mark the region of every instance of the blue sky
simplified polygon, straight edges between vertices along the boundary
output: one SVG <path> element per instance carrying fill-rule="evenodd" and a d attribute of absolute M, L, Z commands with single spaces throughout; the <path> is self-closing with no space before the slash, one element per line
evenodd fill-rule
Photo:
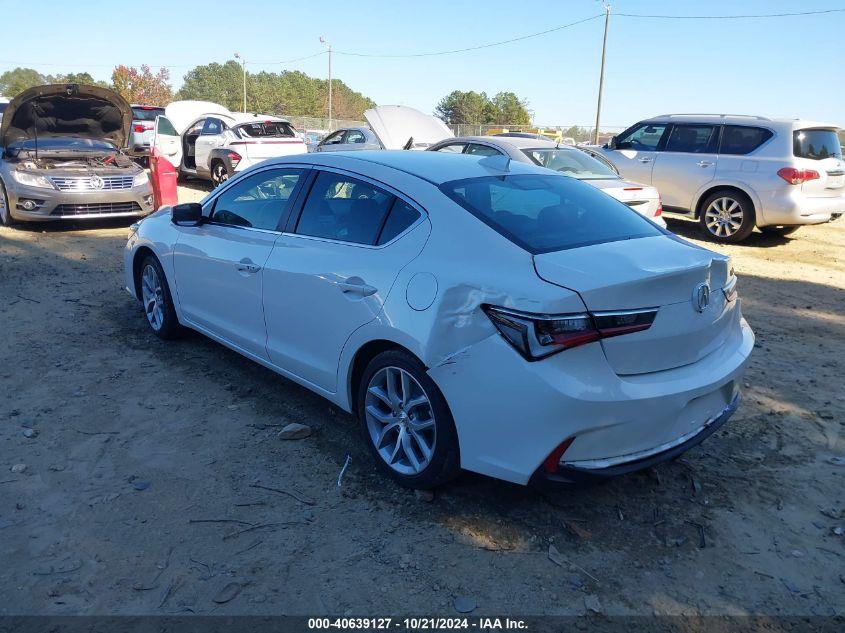
<path fill-rule="evenodd" d="M 298 69 L 314 76 L 326 76 L 326 56 L 284 64 L 274 63 L 319 52 L 321 34 L 338 50 L 365 53 L 414 53 L 467 47 L 524 35 L 596 15 L 602 11 L 598 0 L 513 0 L 404 2 L 396 0 L 294 2 L 252 0 L 248 3 L 214 0 L 200 2 L 147 0 L 130 6 L 102 0 L 65 1 L 43 0 L 38 3 L 0 0 L 0 19 L 5 33 L 0 42 L 0 72 L 24 64 L 48 73 L 86 71 L 106 80 L 115 64 L 169 66 L 175 87 L 189 67 L 211 61 L 224 61 L 240 51 L 252 70 Z M 845 13 L 820 16 L 734 20 L 655 20 L 613 16 L 611 20 L 602 122 L 609 126 L 626 126 L 644 117 L 667 112 L 722 112 L 806 117 L 845 124 L 845 101 L 841 68 L 845 46 Z M 590 125 L 594 122 L 603 20 L 597 19 L 552 34 L 484 50 L 436 57 L 386 59 L 333 55 L 334 76 L 382 104 L 400 103 L 431 111 L 438 100 L 453 89 L 493 92 L 509 90 L 528 100 L 538 124 Z M 616 0 L 611 2 L 615 13 L 723 15 L 789 12 L 845 7 L 843 0 L 723 1 Z"/>

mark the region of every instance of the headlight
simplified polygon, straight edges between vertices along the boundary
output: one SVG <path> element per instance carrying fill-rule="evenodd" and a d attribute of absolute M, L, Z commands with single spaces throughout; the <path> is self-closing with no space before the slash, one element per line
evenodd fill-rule
<path fill-rule="evenodd" d="M 143 185 L 149 182 L 149 179 L 146 171 L 142 171 L 136 175 L 133 180 L 133 186 L 138 186 Z"/>
<path fill-rule="evenodd" d="M 34 187 L 54 189 L 55 188 L 51 181 L 44 176 L 28 172 L 16 170 L 12 170 L 12 178 L 22 185 Z"/>

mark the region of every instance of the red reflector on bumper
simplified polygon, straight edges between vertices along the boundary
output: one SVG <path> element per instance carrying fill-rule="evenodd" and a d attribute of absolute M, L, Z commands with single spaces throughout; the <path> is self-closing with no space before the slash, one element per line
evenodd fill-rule
<path fill-rule="evenodd" d="M 570 437 L 565 440 L 553 450 L 543 462 L 543 468 L 548 473 L 555 473 L 558 469 L 561 457 L 570 446 L 574 440 L 574 437 Z"/>

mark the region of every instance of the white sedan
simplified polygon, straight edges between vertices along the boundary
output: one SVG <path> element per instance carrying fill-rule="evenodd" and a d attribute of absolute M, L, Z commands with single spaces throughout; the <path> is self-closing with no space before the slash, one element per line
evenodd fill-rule
<path fill-rule="evenodd" d="M 163 209 L 133 226 L 125 251 L 125 283 L 158 336 L 169 339 L 183 327 L 194 329 L 321 395 L 357 417 L 378 468 L 407 487 L 432 487 L 451 479 L 461 468 L 518 483 L 594 480 L 637 470 L 674 457 L 707 437 L 728 419 L 740 401 L 739 384 L 755 339 L 742 316 L 730 259 L 684 242 L 592 186 L 539 167 L 493 157 L 472 158 L 434 152 L 373 151 L 300 155 L 269 160 L 224 183 L 202 202 Z"/>

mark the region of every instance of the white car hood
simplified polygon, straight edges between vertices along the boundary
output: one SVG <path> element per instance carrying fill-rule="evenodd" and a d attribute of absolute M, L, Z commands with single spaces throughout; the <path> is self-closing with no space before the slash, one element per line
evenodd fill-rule
<path fill-rule="evenodd" d="M 195 121 L 205 115 L 222 115 L 231 116 L 231 112 L 223 106 L 212 102 L 189 100 L 171 102 L 165 109 L 165 115 L 180 135 Z"/>
<path fill-rule="evenodd" d="M 410 107 L 393 105 L 395 106 L 381 106 L 364 111 L 364 116 L 367 122 L 385 149 L 403 149 L 413 138 L 412 149 L 423 149 L 435 143 L 454 136 L 452 132 L 444 122 L 437 118 Z"/>

